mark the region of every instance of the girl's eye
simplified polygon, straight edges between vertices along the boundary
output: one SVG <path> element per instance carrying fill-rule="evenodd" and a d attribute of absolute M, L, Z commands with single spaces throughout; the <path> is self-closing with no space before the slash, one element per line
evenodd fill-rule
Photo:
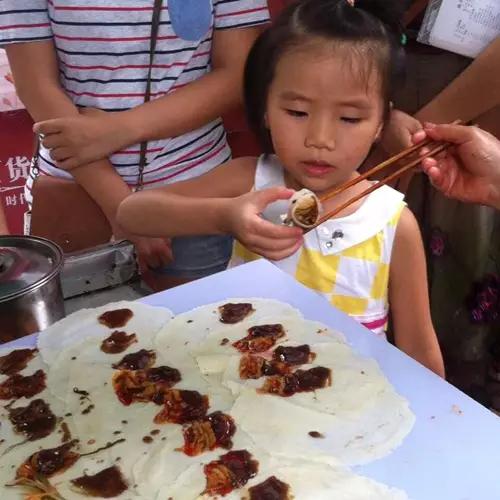
<path fill-rule="evenodd" d="M 355 124 L 360 122 L 361 118 L 342 117 L 341 116 L 341 120 L 347 123 Z"/>
<path fill-rule="evenodd" d="M 303 117 L 307 116 L 307 113 L 302 111 L 295 110 L 289 109 L 285 109 L 286 113 L 294 117 Z"/>

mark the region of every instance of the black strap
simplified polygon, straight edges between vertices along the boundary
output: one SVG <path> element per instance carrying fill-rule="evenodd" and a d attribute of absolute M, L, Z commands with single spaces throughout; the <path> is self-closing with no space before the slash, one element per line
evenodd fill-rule
<path fill-rule="evenodd" d="M 144 102 L 149 102 L 151 97 L 151 86 L 153 62 L 160 23 L 161 12 L 163 0 L 155 0 L 151 24 L 150 46 L 149 53 L 149 65 L 146 85 Z M 138 177 L 136 187 L 136 191 L 143 189 L 143 181 L 144 171 L 146 164 L 146 155 L 148 142 L 146 140 L 140 144 L 140 157 Z"/>

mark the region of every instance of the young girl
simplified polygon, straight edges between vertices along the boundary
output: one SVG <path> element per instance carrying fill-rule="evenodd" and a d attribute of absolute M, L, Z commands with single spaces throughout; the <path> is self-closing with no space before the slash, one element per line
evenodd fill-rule
<path fill-rule="evenodd" d="M 238 241 L 233 250 L 232 265 L 264 256 L 375 332 L 383 334 L 387 325 L 390 303 L 396 346 L 440 375 L 444 375 L 442 358 L 430 317 L 427 291 L 425 257 L 417 225 L 412 215 L 405 207 L 400 194 L 388 187 L 382 187 L 309 233 L 297 228 L 280 225 L 279 216 L 287 211 L 288 199 L 296 189 L 307 188 L 319 194 L 358 176 L 357 170 L 380 135 L 390 104 L 390 97 L 399 59 L 398 22 L 392 18 L 394 9 L 387 1 L 359 0 L 353 5 L 346 0 L 301 0 L 285 10 L 276 23 L 259 38 L 248 57 L 245 79 L 246 103 L 250 122 L 260 138 L 266 154 L 258 158 L 243 158 L 232 161 L 198 178 L 156 190 L 134 194 L 124 201 L 119 210 L 119 222 L 131 232 L 153 236 L 171 236 L 201 234 L 233 234 Z M 325 203 L 324 210 L 330 211 L 372 184 L 365 180 Z"/>

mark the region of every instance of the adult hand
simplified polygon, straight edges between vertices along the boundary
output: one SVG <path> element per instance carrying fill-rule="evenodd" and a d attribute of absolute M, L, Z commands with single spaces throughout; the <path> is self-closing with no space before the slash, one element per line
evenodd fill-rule
<path fill-rule="evenodd" d="M 71 170 L 80 166 L 105 158 L 127 146 L 132 139 L 127 136 L 127 121 L 123 119 L 123 114 L 116 112 L 106 112 L 91 108 L 79 111 L 81 115 L 48 120 L 36 123 L 33 128 L 34 132 L 42 135 L 42 145 L 49 149 L 51 158 L 55 161 L 58 167 L 67 170 Z"/>
<path fill-rule="evenodd" d="M 434 140 L 450 142 L 454 145 L 450 147 L 443 153 L 435 158 L 427 158 L 422 161 L 422 167 L 435 187 L 448 197 L 457 199 L 461 201 L 489 205 L 500 209 L 500 141 L 487 132 L 478 128 L 458 125 L 442 125 L 426 124 L 423 131 L 414 135 L 414 141 L 419 143 L 426 135 Z"/>
<path fill-rule="evenodd" d="M 271 260 L 281 260 L 295 253 L 303 243 L 303 231 L 299 228 L 275 224 L 262 218 L 261 214 L 269 204 L 278 200 L 284 200 L 289 199 L 295 191 L 282 187 L 276 187 L 243 195 L 232 200 L 228 211 L 229 223 L 229 231 L 249 250 Z"/>

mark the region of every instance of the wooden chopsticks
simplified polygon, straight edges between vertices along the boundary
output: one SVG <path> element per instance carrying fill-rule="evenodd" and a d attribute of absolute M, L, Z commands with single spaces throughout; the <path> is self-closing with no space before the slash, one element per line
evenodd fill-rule
<path fill-rule="evenodd" d="M 338 214 L 348 207 L 384 185 L 396 179 L 419 164 L 425 158 L 438 154 L 448 148 L 452 144 L 427 140 L 417 145 L 413 146 L 376 166 L 358 177 L 322 195 L 319 199 L 323 202 L 339 194 L 369 177 L 373 174 L 389 167 L 398 161 L 424 147 L 430 148 L 428 152 L 409 162 L 388 176 L 329 212 L 321 216 L 315 227 Z"/>
<path fill-rule="evenodd" d="M 418 165 L 423 159 L 437 154 L 448 148 L 451 144 L 438 141 L 434 141 L 427 139 L 420 143 L 408 148 L 379 164 L 354 179 L 343 184 L 323 194 L 319 199 L 322 202 L 330 199 L 371 176 L 376 173 L 386 169 L 401 160 L 412 157 L 422 148 L 429 148 L 428 152 L 413 159 L 388 176 L 375 184 L 361 193 L 355 196 L 336 208 L 321 216 L 316 224 L 309 230 L 313 229 L 322 223 L 338 214 L 351 205 L 376 190 L 390 182 L 398 178 L 411 169 Z M 461 124 L 462 120 L 455 120 L 452 124 Z M 470 121 L 467 125 L 471 125 Z"/>

